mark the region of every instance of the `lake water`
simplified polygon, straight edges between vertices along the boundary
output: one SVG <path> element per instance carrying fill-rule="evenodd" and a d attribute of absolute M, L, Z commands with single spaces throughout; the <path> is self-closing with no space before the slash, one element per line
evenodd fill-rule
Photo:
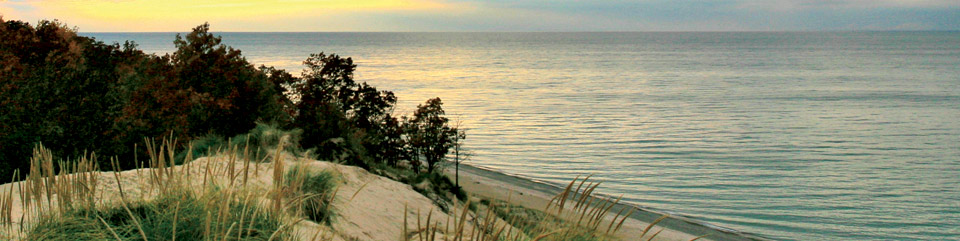
<path fill-rule="evenodd" d="M 625 201 L 658 210 L 681 214 L 721 226 L 776 239 L 823 240 L 913 239 L 960 240 L 960 32 L 812 32 L 808 33 L 221 33 L 224 43 L 242 50 L 249 61 L 300 73 L 300 63 L 311 53 L 323 52 L 353 57 L 358 65 L 356 79 L 396 93 L 400 100 L 397 113 L 409 113 L 428 98 L 441 97 L 448 114 L 459 116 L 468 130 L 467 146 L 473 154 L 469 163 L 550 183 L 565 183 L 580 174 L 594 174 L 593 179 L 605 181 L 599 191 L 609 194 L 624 194 Z M 148 53 L 172 52 L 174 33 L 83 33 L 107 42 L 134 40 Z"/>

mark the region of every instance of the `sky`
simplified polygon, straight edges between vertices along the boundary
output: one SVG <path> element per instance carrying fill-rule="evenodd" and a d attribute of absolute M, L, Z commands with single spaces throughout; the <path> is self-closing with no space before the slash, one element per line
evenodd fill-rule
<path fill-rule="evenodd" d="M 854 30 L 960 30 L 960 0 L 412 0 L 408 1 L 394 0 L 0 0 L 0 15 L 6 20 L 19 20 L 34 23 L 42 19 L 57 19 L 84 32 L 184 32 L 207 21 L 214 31 L 262 32 L 316 31 L 623 31 L 813 31 Z"/>

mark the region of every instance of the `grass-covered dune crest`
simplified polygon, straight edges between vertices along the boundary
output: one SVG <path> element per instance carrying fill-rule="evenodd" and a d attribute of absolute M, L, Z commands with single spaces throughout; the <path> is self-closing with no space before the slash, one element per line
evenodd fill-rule
<path fill-rule="evenodd" d="M 0 186 L 5 217 L 0 239 L 7 240 L 209 240 L 397 240 L 404 229 L 404 217 L 413 220 L 417 213 L 443 219 L 455 219 L 441 211 L 434 201 L 413 190 L 411 186 L 370 173 L 361 168 L 297 157 L 279 152 L 267 162 L 250 162 L 233 153 L 222 152 L 216 156 L 202 157 L 183 165 L 166 167 L 164 160 L 154 161 L 152 167 L 118 172 L 103 172 L 84 170 L 74 174 L 46 175 L 40 171 L 40 176 Z M 308 207 L 310 199 L 330 197 L 331 204 L 323 210 L 333 216 L 329 221 L 312 219 Z M 321 185 L 303 185 L 311 181 L 310 174 L 327 176 Z M 37 159 L 40 168 L 54 165 L 51 159 Z M 307 191 L 311 186 L 321 186 L 327 190 Z M 410 221 L 406 230 L 416 230 L 415 223 Z M 330 196 L 316 195 L 325 192 Z"/>

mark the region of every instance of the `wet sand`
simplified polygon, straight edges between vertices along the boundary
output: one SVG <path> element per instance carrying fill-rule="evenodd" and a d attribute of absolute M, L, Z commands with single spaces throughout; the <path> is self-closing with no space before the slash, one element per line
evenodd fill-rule
<path fill-rule="evenodd" d="M 460 178 L 460 185 L 469 193 L 489 198 L 509 201 L 514 204 L 537 210 L 543 210 L 551 198 L 563 191 L 563 188 L 556 186 L 473 166 L 461 163 L 459 172 Z M 624 224 L 622 229 L 616 235 L 623 240 L 647 240 L 655 231 L 664 230 L 653 240 L 690 240 L 703 235 L 708 235 L 698 240 L 715 240 L 719 241 L 734 240 L 767 240 L 761 237 L 754 235 L 712 226 L 686 218 L 673 215 L 657 224 L 645 237 L 639 237 L 650 222 L 652 222 L 664 214 L 641 208 L 637 209 Z M 452 177 L 455 171 L 454 167 L 450 166 L 444 170 Z M 627 206 L 621 203 L 616 205 L 612 210 L 619 210 Z M 609 215 L 607 222 L 616 213 Z"/>

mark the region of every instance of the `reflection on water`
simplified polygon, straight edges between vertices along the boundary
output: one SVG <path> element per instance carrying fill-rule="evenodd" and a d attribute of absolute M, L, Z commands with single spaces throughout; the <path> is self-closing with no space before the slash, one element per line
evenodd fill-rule
<path fill-rule="evenodd" d="M 251 62 L 275 66 L 299 73 L 299 63 L 311 53 L 322 51 L 353 57 L 359 65 L 356 78 L 395 92 L 400 98 L 398 112 L 408 113 L 425 99 L 441 96 L 449 113 L 459 114 L 469 129 L 468 146 L 474 154 L 471 163 L 550 182 L 565 182 L 578 174 L 591 173 L 604 182 L 603 193 L 623 193 L 630 203 L 684 214 L 723 226 L 781 239 L 955 239 L 960 231 L 960 101 L 960 32 L 878 32 L 874 33 L 346 33 L 224 33 L 224 42 L 241 50 Z M 88 34 L 104 40 L 135 39 L 148 52 L 169 52 L 172 48 L 172 33 L 139 34 Z"/>

